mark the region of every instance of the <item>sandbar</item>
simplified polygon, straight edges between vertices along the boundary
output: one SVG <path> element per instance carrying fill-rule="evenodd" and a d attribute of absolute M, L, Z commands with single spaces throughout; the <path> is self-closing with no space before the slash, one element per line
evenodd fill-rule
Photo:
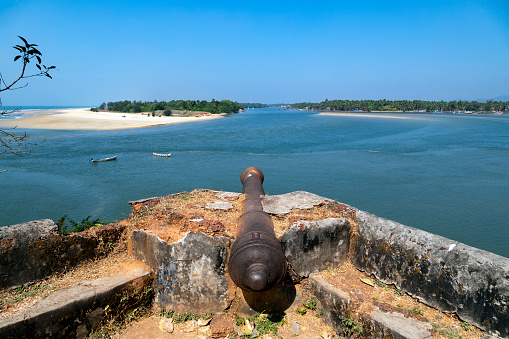
<path fill-rule="evenodd" d="M 110 130 L 140 128 L 207 120 L 221 118 L 227 114 L 214 114 L 189 117 L 154 116 L 153 118 L 149 113 L 125 113 L 103 112 L 93 112 L 88 108 L 73 108 L 71 109 L 59 109 L 43 111 L 33 111 L 21 112 L 24 117 L 19 119 L 5 120 L 0 120 L 0 128 L 38 129 L 71 130 Z"/>

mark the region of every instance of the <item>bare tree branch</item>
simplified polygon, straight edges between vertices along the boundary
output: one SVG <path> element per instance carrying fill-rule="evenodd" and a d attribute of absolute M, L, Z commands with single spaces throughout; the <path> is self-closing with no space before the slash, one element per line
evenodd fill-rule
<path fill-rule="evenodd" d="M 16 85 L 20 80 L 40 76 L 45 76 L 51 79 L 50 70 L 55 69 L 55 66 L 46 66 L 42 64 L 42 53 L 36 48 L 37 44 L 30 44 L 22 36 L 17 36 L 23 41 L 23 45 L 16 45 L 12 47 L 20 53 L 14 57 L 14 62 L 21 60 L 22 66 L 20 74 L 16 79 L 8 83 L 0 71 L 0 92 L 20 89 L 26 87 L 28 83 L 24 85 Z M 18 155 L 26 154 L 31 152 L 31 146 L 37 146 L 43 142 L 28 142 L 29 136 L 26 132 L 20 135 L 16 135 L 13 131 L 16 127 L 9 130 L 4 130 L 0 129 L 0 154 L 7 153 Z M 0 109 L 0 116 L 6 116 L 13 115 L 19 112 L 20 108 L 12 110 Z M 34 60 L 38 71 L 31 74 L 26 74 L 28 64 Z M 0 108 L 2 105 L 1 98 L 0 100 Z"/>

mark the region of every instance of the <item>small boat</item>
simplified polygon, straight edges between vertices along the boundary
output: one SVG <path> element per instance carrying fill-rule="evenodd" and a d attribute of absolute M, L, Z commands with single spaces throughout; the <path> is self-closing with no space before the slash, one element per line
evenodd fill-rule
<path fill-rule="evenodd" d="M 157 153 L 153 152 L 153 155 L 159 157 L 171 157 L 171 153 L 165 154 Z"/>
<path fill-rule="evenodd" d="M 91 162 L 102 162 L 116 160 L 117 158 L 117 156 L 112 156 L 114 157 L 110 157 L 101 159 L 93 159 L 92 157 Z"/>

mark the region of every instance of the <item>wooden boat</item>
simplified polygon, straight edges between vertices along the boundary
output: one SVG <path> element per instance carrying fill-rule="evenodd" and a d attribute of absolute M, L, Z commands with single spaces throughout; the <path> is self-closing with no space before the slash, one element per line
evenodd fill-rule
<path fill-rule="evenodd" d="M 91 162 L 100 162 L 109 161 L 116 160 L 117 158 L 117 156 L 112 156 L 114 157 L 110 157 L 101 159 L 93 159 L 92 157 Z"/>
<path fill-rule="evenodd" d="M 171 157 L 171 153 L 165 154 L 157 153 L 153 152 L 154 157 L 155 156 L 162 157 Z"/>

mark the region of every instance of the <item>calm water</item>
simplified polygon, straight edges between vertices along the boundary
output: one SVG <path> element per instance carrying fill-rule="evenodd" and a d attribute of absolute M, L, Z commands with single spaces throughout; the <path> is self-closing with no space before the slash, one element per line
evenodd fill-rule
<path fill-rule="evenodd" d="M 509 116 L 459 116 L 422 114 L 400 115 L 409 119 L 319 116 L 312 112 L 282 111 L 275 109 L 255 109 L 223 119 L 150 128 L 116 131 L 29 131 L 34 140 L 46 140 L 31 155 L 20 157 L 0 155 L 0 170 L 9 169 L 0 175 L 2 202 L 0 218 L 0 226 L 43 218 L 57 219 L 66 214 L 77 221 L 89 215 L 111 221 L 122 218 L 131 211 L 127 201 L 201 188 L 241 192 L 240 173 L 247 166 L 258 166 L 265 174 L 264 190 L 271 195 L 303 190 L 341 201 L 371 213 L 509 257 L 509 127 Z M 118 155 L 118 161 L 92 164 L 89 159 Z M 173 153 L 170 159 L 153 157 L 152 152 Z"/>

